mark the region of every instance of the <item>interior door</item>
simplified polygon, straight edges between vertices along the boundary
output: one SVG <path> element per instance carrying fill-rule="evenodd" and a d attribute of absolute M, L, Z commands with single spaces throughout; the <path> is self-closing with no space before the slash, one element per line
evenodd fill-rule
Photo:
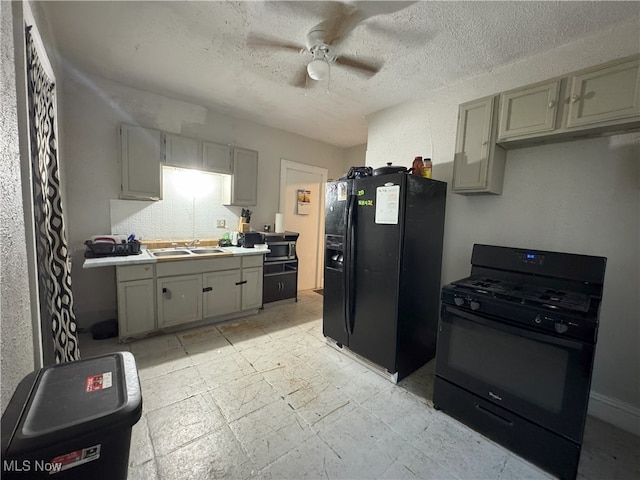
<path fill-rule="evenodd" d="M 298 281 L 298 290 L 305 290 L 317 288 L 322 285 L 324 257 L 323 239 L 324 235 L 324 209 L 325 187 L 328 169 L 282 160 L 281 167 L 281 187 L 280 210 L 284 215 L 286 230 L 300 233 L 296 246 L 297 255 L 299 260 Z M 300 197 L 299 191 L 307 192 Z"/>

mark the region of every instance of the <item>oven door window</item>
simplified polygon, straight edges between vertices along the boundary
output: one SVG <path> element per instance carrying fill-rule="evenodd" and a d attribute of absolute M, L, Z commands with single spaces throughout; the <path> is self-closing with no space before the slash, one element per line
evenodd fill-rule
<path fill-rule="evenodd" d="M 437 356 L 436 373 L 442 377 L 512 411 L 576 440 L 581 440 L 583 427 L 581 419 L 587 403 L 593 355 L 593 346 L 515 327 L 446 306 L 443 310 Z"/>

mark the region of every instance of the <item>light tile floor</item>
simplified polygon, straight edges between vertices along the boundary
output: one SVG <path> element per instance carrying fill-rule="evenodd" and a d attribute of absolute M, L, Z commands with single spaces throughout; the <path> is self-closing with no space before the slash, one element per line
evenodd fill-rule
<path fill-rule="evenodd" d="M 388 479 L 501 479 L 549 478 L 548 474 L 430 406 L 434 364 L 430 363 L 396 385 L 327 344 L 322 334 L 322 295 L 309 291 L 300 293 L 298 303 L 275 306 L 246 318 L 122 344 L 114 339 L 95 341 L 85 334 L 80 338 L 83 358 L 118 350 L 129 350 L 135 354 L 143 395 L 143 415 L 132 431 L 129 480 L 161 480 L 226 478 L 287 479 L 311 478 Z M 584 480 L 640 478 L 640 439 L 589 416 L 587 424 L 578 478 Z"/>

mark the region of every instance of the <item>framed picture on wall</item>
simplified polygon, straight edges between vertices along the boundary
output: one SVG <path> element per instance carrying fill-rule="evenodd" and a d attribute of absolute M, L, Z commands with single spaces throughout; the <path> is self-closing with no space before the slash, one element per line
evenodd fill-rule
<path fill-rule="evenodd" d="M 307 215 L 311 213 L 311 192 L 308 190 L 299 189 L 297 192 L 297 215 Z"/>

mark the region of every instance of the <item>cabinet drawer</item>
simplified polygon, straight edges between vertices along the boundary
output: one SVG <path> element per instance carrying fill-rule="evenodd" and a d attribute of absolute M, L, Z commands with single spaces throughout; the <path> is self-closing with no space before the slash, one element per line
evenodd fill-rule
<path fill-rule="evenodd" d="M 224 257 L 219 258 L 196 260 L 183 260 L 158 263 L 156 266 L 157 277 L 163 277 L 177 275 L 182 275 L 193 274 L 217 271 L 235 269 L 241 268 L 241 258 L 237 257 Z"/>
<path fill-rule="evenodd" d="M 153 278 L 154 270 L 154 264 L 144 264 L 144 265 L 116 266 L 117 281 L 119 282 L 143 279 Z"/>
<path fill-rule="evenodd" d="M 242 257 L 242 268 L 257 267 L 262 267 L 264 262 L 264 255 L 247 255 Z"/>

